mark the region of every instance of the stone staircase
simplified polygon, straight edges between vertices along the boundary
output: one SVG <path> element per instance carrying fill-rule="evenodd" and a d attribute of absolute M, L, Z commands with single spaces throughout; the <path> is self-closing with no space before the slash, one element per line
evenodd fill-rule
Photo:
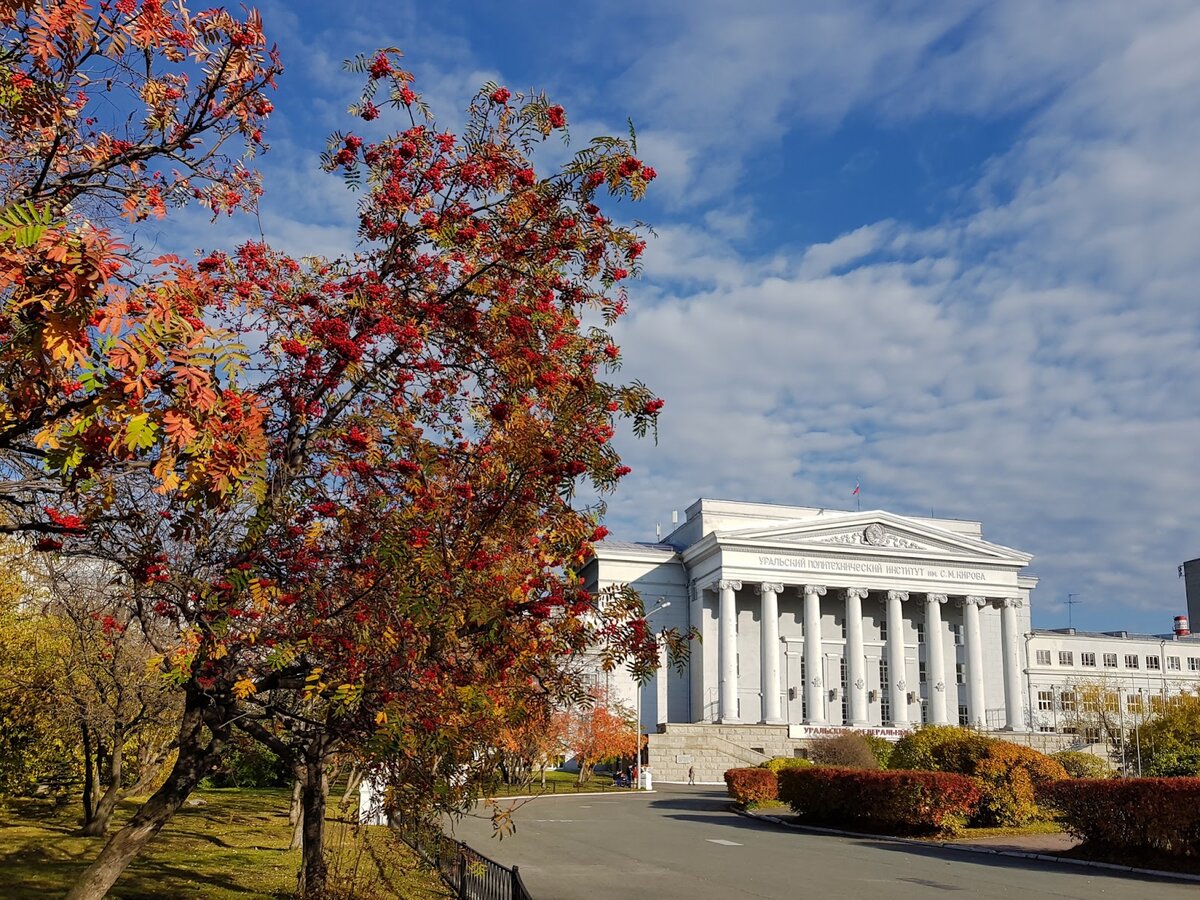
<path fill-rule="evenodd" d="M 649 735 L 648 764 L 655 781 L 683 783 L 687 781 L 689 767 L 694 768 L 696 781 L 702 783 L 723 783 L 724 772 L 731 768 L 757 766 L 775 756 L 792 756 L 795 742 L 789 739 L 787 726 L 750 725 L 746 726 L 701 724 L 660 724 L 660 732 Z"/>

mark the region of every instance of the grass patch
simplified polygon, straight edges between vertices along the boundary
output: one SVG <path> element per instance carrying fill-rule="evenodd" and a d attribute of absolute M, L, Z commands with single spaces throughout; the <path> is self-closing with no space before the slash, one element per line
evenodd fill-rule
<path fill-rule="evenodd" d="M 511 785 L 501 784 L 495 785 L 485 792 L 485 796 L 494 797 L 583 793 L 612 792 L 617 791 L 624 792 L 632 789 L 615 787 L 612 777 L 608 775 L 594 774 L 588 782 L 579 785 L 576 773 L 549 769 L 545 774 L 547 779 L 543 788 L 540 776 L 536 774 L 530 781 L 521 784 Z"/>
<path fill-rule="evenodd" d="M 983 838 L 1045 834 L 1060 834 L 1062 830 L 1058 822 L 1048 821 L 1035 821 L 1025 826 L 1015 827 L 966 827 L 952 839 L 959 842 L 973 838 Z"/>
<path fill-rule="evenodd" d="M 300 852 L 287 850 L 292 832 L 287 822 L 289 789 L 209 789 L 192 794 L 204 805 L 185 806 L 150 843 L 145 853 L 130 865 L 109 896 L 115 900 L 149 900 L 154 897 L 277 900 L 294 895 Z M 56 808 L 46 800 L 0 800 L 0 895 L 7 900 L 31 900 L 62 895 L 102 848 L 104 838 L 81 838 L 74 834 L 79 825 L 79 801 Z M 430 900 L 449 896 L 435 875 L 424 868 L 408 848 L 385 827 L 358 828 L 331 821 L 327 825 L 327 844 L 332 886 L 346 888 L 345 896 Z M 126 801 L 115 812 L 112 832 L 125 823 L 140 804 Z"/>
<path fill-rule="evenodd" d="M 789 809 L 789 805 L 783 801 L 777 800 L 762 800 L 760 801 L 752 801 L 745 804 L 743 808 L 749 811 L 760 810 L 784 810 Z"/>

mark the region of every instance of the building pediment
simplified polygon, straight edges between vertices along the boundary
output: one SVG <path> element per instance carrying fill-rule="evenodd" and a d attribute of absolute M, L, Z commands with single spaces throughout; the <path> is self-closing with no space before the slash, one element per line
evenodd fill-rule
<path fill-rule="evenodd" d="M 1027 565 L 1033 557 L 1016 550 L 883 511 L 864 511 L 859 513 L 824 516 L 766 527 L 713 533 L 716 543 L 722 546 L 749 545 L 782 549 L 838 550 L 844 548 L 860 554 L 864 552 L 886 556 L 936 556 L 1020 566 Z"/>

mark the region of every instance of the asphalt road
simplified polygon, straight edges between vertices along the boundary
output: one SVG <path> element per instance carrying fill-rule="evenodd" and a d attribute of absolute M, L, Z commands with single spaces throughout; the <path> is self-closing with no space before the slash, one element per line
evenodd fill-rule
<path fill-rule="evenodd" d="M 1160 900 L 1200 897 L 1200 885 L 1104 874 L 1100 870 L 932 848 L 928 850 L 890 841 L 806 834 L 751 820 L 728 811 L 725 792 L 709 787 L 666 786 L 651 794 L 550 796 L 527 802 L 514 814 L 518 832 L 499 841 L 491 837 L 491 824 L 485 813 L 456 823 L 455 835 L 498 863 L 519 865 L 524 882 L 536 900 L 735 900 L 739 898 L 820 898 L 829 900 L 872 898 L 925 900 L 957 892 L 965 897 L 1030 900 L 1053 898 Z"/>

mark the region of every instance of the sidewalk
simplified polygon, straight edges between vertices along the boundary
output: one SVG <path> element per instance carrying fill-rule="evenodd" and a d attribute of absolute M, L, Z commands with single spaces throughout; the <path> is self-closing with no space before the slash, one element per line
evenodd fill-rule
<path fill-rule="evenodd" d="M 1077 839 L 1066 833 L 1053 833 L 1049 834 L 1005 835 L 990 837 L 971 838 L 964 840 L 942 841 L 929 841 L 928 843 L 961 849 L 982 850 L 1001 852 L 1039 853 L 1044 854 L 1060 853 L 1070 849 L 1079 843 Z"/>

